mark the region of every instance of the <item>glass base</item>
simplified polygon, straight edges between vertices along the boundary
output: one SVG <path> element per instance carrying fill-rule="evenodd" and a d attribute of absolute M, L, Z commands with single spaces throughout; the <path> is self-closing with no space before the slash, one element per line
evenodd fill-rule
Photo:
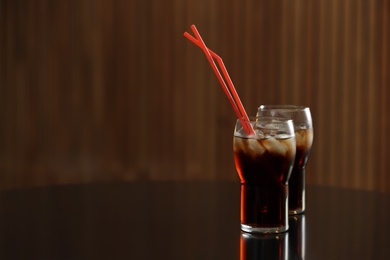
<path fill-rule="evenodd" d="M 289 226 L 273 227 L 255 227 L 243 224 L 241 224 L 241 230 L 248 233 L 261 233 L 265 234 L 282 233 L 288 231 Z"/>

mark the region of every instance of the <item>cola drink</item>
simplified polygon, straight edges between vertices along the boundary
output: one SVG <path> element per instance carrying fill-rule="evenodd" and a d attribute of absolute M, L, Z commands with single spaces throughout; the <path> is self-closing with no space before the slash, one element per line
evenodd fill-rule
<path fill-rule="evenodd" d="M 261 105 L 258 110 L 257 116 L 271 116 L 287 118 L 293 120 L 296 138 L 297 146 L 295 165 L 294 165 L 289 182 L 289 214 L 293 215 L 303 213 L 305 210 L 305 178 L 306 172 L 305 167 L 310 155 L 313 139 L 313 125 L 311 115 L 310 108 L 305 106 L 289 105 Z"/>
<path fill-rule="evenodd" d="M 237 172 L 241 181 L 241 207 L 240 211 L 241 221 L 241 230 L 249 232 L 266 232 L 274 233 L 286 231 L 288 228 L 288 182 L 294 161 L 296 150 L 295 135 L 292 127 L 292 132 L 268 133 L 262 129 L 258 135 L 252 136 L 246 136 L 236 131 L 233 142 L 234 152 L 234 158 Z"/>
<path fill-rule="evenodd" d="M 289 212 L 294 214 L 298 213 L 302 213 L 305 209 L 305 167 L 308 159 L 310 155 L 313 139 L 313 128 L 307 129 L 300 129 L 295 131 L 296 141 L 296 156 L 294 165 L 289 181 Z"/>

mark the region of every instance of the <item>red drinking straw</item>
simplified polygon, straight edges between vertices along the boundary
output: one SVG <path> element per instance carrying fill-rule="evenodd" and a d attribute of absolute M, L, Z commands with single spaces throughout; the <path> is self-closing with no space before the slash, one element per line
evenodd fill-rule
<path fill-rule="evenodd" d="M 191 28 L 195 35 L 196 39 L 188 33 L 186 31 L 183 35 L 203 50 L 223 89 L 234 110 L 244 129 L 247 135 L 254 135 L 255 133 L 251 124 L 250 124 L 248 116 L 237 93 L 232 81 L 222 60 L 218 55 L 206 47 L 206 46 L 195 26 L 196 25 L 192 25 Z M 217 60 L 217 62 L 220 67 L 225 78 L 224 80 L 215 63 L 213 58 Z M 226 86 L 225 80 L 227 82 Z"/>

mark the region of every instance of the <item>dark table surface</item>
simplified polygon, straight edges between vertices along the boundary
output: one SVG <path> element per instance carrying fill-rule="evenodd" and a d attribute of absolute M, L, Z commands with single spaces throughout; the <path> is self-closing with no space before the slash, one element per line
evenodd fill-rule
<path fill-rule="evenodd" d="M 0 191 L 0 259 L 184 259 L 390 259 L 390 223 L 390 194 L 329 187 L 311 186 L 307 187 L 307 209 L 305 214 L 290 218 L 290 231 L 278 236 L 251 236 L 241 232 L 239 222 L 240 182 L 213 182 L 209 181 L 185 182 L 162 182 L 134 182 L 68 185 L 5 191 Z"/>

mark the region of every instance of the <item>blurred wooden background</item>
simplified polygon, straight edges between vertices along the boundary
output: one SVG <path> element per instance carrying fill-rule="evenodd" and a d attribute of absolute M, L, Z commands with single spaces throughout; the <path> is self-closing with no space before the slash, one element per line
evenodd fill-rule
<path fill-rule="evenodd" d="M 315 139 L 307 176 L 310 183 L 390 191 L 390 120 L 388 115 L 390 55 L 390 1 L 386 0 L 303 0 L 289 1 L 243 0 L 151 1 L 129 0 L 79 0 L 65 1 L 43 0 L 0 0 L 0 188 L 4 189 L 25 186 L 118 180 L 213 179 L 238 179 L 234 167 L 232 153 L 232 136 L 235 116 L 201 50 L 182 36 L 195 23 L 206 43 L 223 58 L 244 104 L 250 114 L 254 114 L 261 103 L 310 105 L 315 126 Z"/>

